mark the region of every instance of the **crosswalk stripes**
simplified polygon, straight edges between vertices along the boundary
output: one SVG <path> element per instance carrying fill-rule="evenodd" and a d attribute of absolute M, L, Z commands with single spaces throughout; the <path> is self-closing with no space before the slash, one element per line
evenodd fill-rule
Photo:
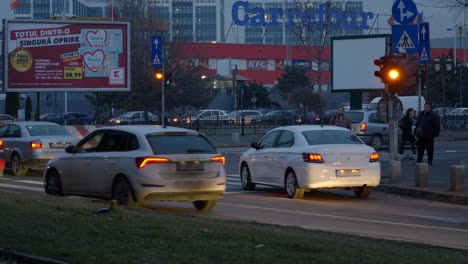
<path fill-rule="evenodd" d="M 229 174 L 231 175 L 227 175 L 226 180 L 226 185 L 233 186 L 237 186 L 235 187 L 242 186 L 239 175 L 233 174 Z"/>

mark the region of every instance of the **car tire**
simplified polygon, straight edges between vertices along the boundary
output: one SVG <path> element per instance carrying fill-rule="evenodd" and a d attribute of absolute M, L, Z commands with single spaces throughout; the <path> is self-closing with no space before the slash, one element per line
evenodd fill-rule
<path fill-rule="evenodd" d="M 20 156 L 16 153 L 12 155 L 11 161 L 11 165 L 12 171 L 15 176 L 25 176 L 28 170 L 28 168 L 25 168 L 24 165 L 23 161 L 22 161 Z"/>
<path fill-rule="evenodd" d="M 285 187 L 288 197 L 292 199 L 302 199 L 305 190 L 300 188 L 299 188 L 297 180 L 295 173 L 291 170 L 289 170 L 286 174 L 285 183 Z"/>
<path fill-rule="evenodd" d="M 383 141 L 381 136 L 379 135 L 373 135 L 370 140 L 369 143 L 369 145 L 373 147 L 376 150 L 380 150 L 382 147 Z"/>
<path fill-rule="evenodd" d="M 192 202 L 195 208 L 199 211 L 203 212 L 207 212 L 213 209 L 215 206 L 217 202 L 217 200 L 198 200 Z"/>
<path fill-rule="evenodd" d="M 364 199 L 368 199 L 371 192 L 374 189 L 371 187 L 366 186 L 364 187 L 360 187 L 354 190 L 354 192 L 357 198 Z"/>
<path fill-rule="evenodd" d="M 45 182 L 45 186 L 44 186 L 46 194 L 54 196 L 63 196 L 63 191 L 59 173 L 56 170 L 52 169 L 47 172 Z"/>
<path fill-rule="evenodd" d="M 242 186 L 244 190 L 254 190 L 256 185 L 255 183 L 252 183 L 251 178 L 250 170 L 246 164 L 243 164 L 241 168 L 241 172 L 240 175 Z"/>
<path fill-rule="evenodd" d="M 117 204 L 120 205 L 131 207 L 137 207 L 138 205 L 137 201 L 135 200 L 131 186 L 127 179 L 124 177 L 119 177 L 114 181 L 112 189 L 112 199 L 117 201 Z"/>

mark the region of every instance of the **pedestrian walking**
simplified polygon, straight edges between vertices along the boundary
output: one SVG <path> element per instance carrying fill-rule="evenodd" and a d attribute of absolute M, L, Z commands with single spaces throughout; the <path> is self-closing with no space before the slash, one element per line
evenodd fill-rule
<path fill-rule="evenodd" d="M 329 125 L 332 125 L 347 128 L 351 130 L 351 124 L 350 120 L 346 117 L 344 115 L 344 108 L 339 106 L 337 114 L 332 117 L 329 122 Z"/>
<path fill-rule="evenodd" d="M 434 148 L 434 138 L 439 136 L 440 128 L 440 121 L 438 115 L 434 114 L 431 109 L 431 105 L 426 103 L 424 106 L 424 110 L 419 115 L 416 122 L 415 134 L 417 138 L 417 163 L 421 163 L 423 159 L 424 153 L 427 150 L 427 155 L 428 165 L 432 165 L 433 160 Z"/>
<path fill-rule="evenodd" d="M 401 130 L 401 134 L 398 151 L 401 155 L 403 154 L 406 143 L 409 142 L 411 147 L 412 153 L 416 155 L 415 140 L 412 127 L 413 125 L 414 109 L 412 108 L 408 108 L 403 118 L 400 119 L 398 124 Z"/>

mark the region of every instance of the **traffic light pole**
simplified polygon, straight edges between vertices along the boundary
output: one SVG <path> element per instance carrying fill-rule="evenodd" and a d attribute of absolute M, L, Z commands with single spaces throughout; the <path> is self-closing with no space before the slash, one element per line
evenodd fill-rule
<path fill-rule="evenodd" d="M 391 181 L 396 182 L 400 179 L 401 173 L 401 161 L 398 160 L 398 122 L 395 117 L 393 111 L 393 100 L 390 92 L 391 88 L 390 86 L 386 91 L 388 96 L 387 95 L 388 100 L 387 109 L 387 118 L 389 126 L 388 136 L 389 138 L 389 150 L 390 158 L 389 158 L 391 173 Z"/>
<path fill-rule="evenodd" d="M 162 63 L 162 80 L 161 87 L 162 85 L 161 92 L 161 123 L 162 127 L 165 127 L 165 69 L 163 61 Z"/>

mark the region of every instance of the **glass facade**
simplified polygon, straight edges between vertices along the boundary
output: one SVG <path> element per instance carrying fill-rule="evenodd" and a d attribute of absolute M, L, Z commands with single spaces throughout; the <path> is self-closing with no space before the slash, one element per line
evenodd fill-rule
<path fill-rule="evenodd" d="M 190 42 L 194 40 L 193 34 L 194 30 L 193 29 L 193 1 L 172 1 L 172 38 L 176 41 L 186 42 Z"/>
<path fill-rule="evenodd" d="M 217 37 L 216 24 L 216 6 L 197 6 L 195 15 L 196 19 L 195 28 L 195 41 L 197 42 L 216 41 Z"/>
<path fill-rule="evenodd" d="M 148 0 L 150 4 L 150 14 L 154 20 L 167 22 L 170 26 L 170 35 L 173 40 L 187 42 L 211 42 L 215 41 L 253 44 L 290 45 L 298 45 L 304 42 L 314 44 L 326 37 L 363 34 L 362 24 L 369 21 L 362 17 L 364 5 L 362 1 L 329 1 L 330 12 L 325 13 L 322 6 L 326 5 L 327 1 L 287 1 L 281 0 L 249 1 L 250 13 L 255 8 L 261 8 L 265 13 L 264 19 L 260 18 L 255 12 L 248 14 L 250 23 L 240 26 L 234 24 L 231 20 L 231 7 L 237 1 L 197 0 Z M 16 18 L 29 19 L 38 19 L 66 14 L 70 16 L 83 17 L 97 17 L 110 16 L 109 0 L 21 0 L 21 6 L 13 10 Z M 281 10 L 281 17 L 276 20 L 276 26 L 270 25 L 271 19 L 276 13 L 272 9 Z M 251 26 L 252 20 L 257 21 L 265 21 L 267 25 L 259 26 Z M 323 27 L 324 20 L 329 22 L 333 25 L 324 32 Z"/>

